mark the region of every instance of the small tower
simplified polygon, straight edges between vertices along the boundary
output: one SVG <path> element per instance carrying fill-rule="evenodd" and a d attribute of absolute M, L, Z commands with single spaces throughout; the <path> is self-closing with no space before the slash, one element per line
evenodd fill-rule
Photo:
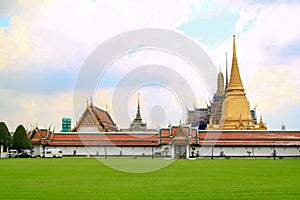
<path fill-rule="evenodd" d="M 132 132 L 146 131 L 147 127 L 147 123 L 143 123 L 142 120 L 140 110 L 140 105 L 139 96 L 139 92 L 138 94 L 138 101 L 136 117 L 133 120 L 129 127 L 129 131 Z"/>
<path fill-rule="evenodd" d="M 210 115 L 210 119 L 209 124 L 207 127 L 208 130 L 213 130 L 218 129 L 218 126 L 220 122 L 220 120 L 222 116 L 222 104 L 225 98 L 225 92 L 224 81 L 224 77 L 220 66 L 220 72 L 218 73 L 218 77 L 217 81 L 218 85 L 217 86 L 217 90 L 213 97 L 213 99 L 211 103 Z"/>
<path fill-rule="evenodd" d="M 224 82 L 224 78 L 223 74 L 221 70 L 221 66 L 220 68 L 220 71 L 218 75 L 218 85 L 216 94 L 219 95 L 225 95 Z"/>

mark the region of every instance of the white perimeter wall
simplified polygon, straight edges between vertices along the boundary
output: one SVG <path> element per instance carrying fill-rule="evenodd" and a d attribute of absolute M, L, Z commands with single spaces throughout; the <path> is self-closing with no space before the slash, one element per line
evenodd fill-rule
<path fill-rule="evenodd" d="M 97 155 L 102 156 L 106 155 L 110 156 L 118 156 L 122 155 L 127 156 L 135 155 L 140 156 L 144 155 L 147 156 L 152 156 L 152 147 L 129 147 L 107 146 L 108 147 L 100 146 L 86 146 L 88 147 L 82 146 L 46 146 L 45 150 L 52 148 L 61 149 L 64 155 L 73 155 L 76 149 L 76 155 L 85 155 L 83 156 L 92 155 Z M 274 147 L 213 147 L 213 152 L 211 147 L 189 147 L 190 155 L 191 155 L 192 148 L 195 148 L 195 156 L 198 150 L 201 156 L 212 156 L 212 152 L 214 156 L 220 156 L 220 152 L 223 151 L 226 156 L 248 156 L 247 150 L 251 152 L 250 156 L 271 156 L 274 151 Z M 275 147 L 278 156 L 300 156 L 300 147 Z M 34 155 L 41 155 L 43 151 L 43 147 L 36 145 L 34 148 Z M 161 153 L 164 146 L 159 147 L 153 147 L 153 154 L 157 153 Z M 170 147 L 170 151 L 172 151 L 172 147 Z M 171 153 L 169 151 L 169 156 Z"/>
<path fill-rule="evenodd" d="M 118 156 L 122 155 L 127 156 L 131 156 L 135 155 L 140 156 L 144 155 L 151 156 L 152 154 L 152 147 L 127 147 L 107 146 L 108 147 L 100 146 L 86 146 L 88 147 L 82 146 L 62 146 L 58 147 L 56 146 L 50 147 L 52 146 L 47 146 L 48 149 L 52 148 L 61 149 L 63 153 L 63 155 L 74 155 L 74 150 L 76 151 L 76 155 L 91 155 L 98 156 L 96 155 L 102 156 L 106 155 L 110 156 Z M 155 154 L 155 152 L 161 152 L 161 151 L 160 147 L 153 147 L 153 154 Z"/>
<path fill-rule="evenodd" d="M 274 147 L 213 147 L 213 150 L 212 147 L 194 147 L 195 149 L 195 154 L 198 150 L 200 152 L 200 156 L 211 156 L 213 152 L 214 157 L 215 156 L 220 156 L 220 152 L 223 151 L 226 156 L 246 156 L 250 155 L 246 152 L 248 151 L 251 152 L 250 156 L 271 156 L 274 151 Z M 275 145 L 275 151 L 276 149 L 277 156 L 300 156 L 300 148 L 298 147 L 276 147 Z M 191 146 L 190 151 L 191 153 L 193 146 L 192 148 Z"/>

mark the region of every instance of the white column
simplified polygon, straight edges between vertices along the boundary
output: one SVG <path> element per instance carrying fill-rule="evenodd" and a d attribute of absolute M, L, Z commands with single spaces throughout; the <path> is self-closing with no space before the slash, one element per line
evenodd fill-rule
<path fill-rule="evenodd" d="M 173 145 L 171 145 L 171 155 L 172 159 L 175 159 L 175 146 Z"/>
<path fill-rule="evenodd" d="M 0 158 L 2 158 L 3 152 L 3 145 L 0 145 Z"/>
<path fill-rule="evenodd" d="M 186 145 L 186 159 L 189 159 L 189 153 L 190 155 L 189 149 L 190 151 L 190 146 L 188 145 Z"/>

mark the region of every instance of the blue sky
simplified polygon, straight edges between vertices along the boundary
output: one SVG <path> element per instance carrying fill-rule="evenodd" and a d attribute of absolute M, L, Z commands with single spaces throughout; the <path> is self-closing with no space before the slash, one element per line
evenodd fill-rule
<path fill-rule="evenodd" d="M 9 26 L 10 16 L 2 15 L 0 17 L 0 26 L 3 27 L 8 27 Z"/>
<path fill-rule="evenodd" d="M 258 115 L 262 114 L 270 129 L 277 129 L 282 120 L 288 129 L 300 129 L 298 122 L 300 99 L 300 69 L 300 28 L 297 24 L 300 17 L 300 3 L 296 1 L 235 1 L 226 0 L 204 1 L 199 0 L 177 1 L 175 5 L 172 1 L 122 1 L 118 2 L 85 0 L 79 1 L 70 1 L 66 0 L 58 1 L 33 1 L 27 2 L 2 0 L 0 4 L 0 91 L 2 95 L 0 102 L 0 120 L 5 121 L 11 130 L 21 123 L 28 127 L 36 123 L 42 126 L 51 124 L 59 130 L 61 117 L 73 117 L 73 95 L 74 85 L 81 67 L 90 53 L 98 46 L 110 38 L 123 32 L 141 28 L 162 28 L 176 31 L 193 39 L 204 49 L 213 61 L 217 69 L 225 70 L 225 52 L 228 52 L 228 63 L 230 69 L 232 49 L 232 35 L 237 34 L 237 49 L 239 65 L 242 78 L 251 108 L 257 105 Z M 103 108 L 112 106 L 111 96 L 119 80 L 140 63 L 131 63 L 135 54 L 130 54 L 123 64 L 116 66 L 104 76 L 102 87 L 97 90 L 95 96 L 95 101 L 97 105 Z M 154 102 L 152 89 L 147 88 L 142 99 L 144 121 L 152 122 L 149 113 Z M 190 104 L 203 105 L 212 97 L 200 93 L 197 101 Z M 130 118 L 135 111 L 135 101 L 131 100 L 127 105 Z M 187 74 L 184 78 L 196 84 L 201 84 L 193 74 Z M 178 123 L 180 117 L 166 115 L 172 123 Z M 166 105 L 174 97 L 164 96 L 165 100 L 161 105 Z M 155 61 L 157 65 L 162 62 L 161 57 Z M 170 62 L 170 66 L 176 65 L 174 58 L 174 63 Z M 123 124 L 130 124 L 127 120 Z"/>
<path fill-rule="evenodd" d="M 219 44 L 223 42 L 229 38 L 234 34 L 235 25 L 239 18 L 238 13 L 233 11 L 228 4 L 223 4 L 217 3 L 213 1 L 208 1 L 199 8 L 198 9 L 195 5 L 191 5 L 191 13 L 188 22 L 182 24 L 177 28 L 185 32 L 185 33 L 198 40 L 202 43 L 206 45 L 213 46 Z"/>

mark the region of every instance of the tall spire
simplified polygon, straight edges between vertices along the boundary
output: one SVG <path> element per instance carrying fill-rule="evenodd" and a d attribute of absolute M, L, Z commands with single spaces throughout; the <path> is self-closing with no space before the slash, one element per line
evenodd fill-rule
<path fill-rule="evenodd" d="M 233 91 L 237 91 L 244 92 L 244 88 L 242 83 L 239 71 L 238 63 L 236 53 L 235 36 L 234 34 L 233 37 L 233 53 L 232 64 L 230 80 L 228 86 L 227 90 L 228 92 Z"/>
<path fill-rule="evenodd" d="M 225 86 L 225 90 L 227 90 L 228 84 L 228 64 L 227 55 L 227 51 L 226 54 L 226 79 Z"/>
<path fill-rule="evenodd" d="M 138 92 L 138 101 L 137 112 L 135 120 L 142 120 L 140 112 L 140 108 L 139 95 L 140 95 Z"/>

